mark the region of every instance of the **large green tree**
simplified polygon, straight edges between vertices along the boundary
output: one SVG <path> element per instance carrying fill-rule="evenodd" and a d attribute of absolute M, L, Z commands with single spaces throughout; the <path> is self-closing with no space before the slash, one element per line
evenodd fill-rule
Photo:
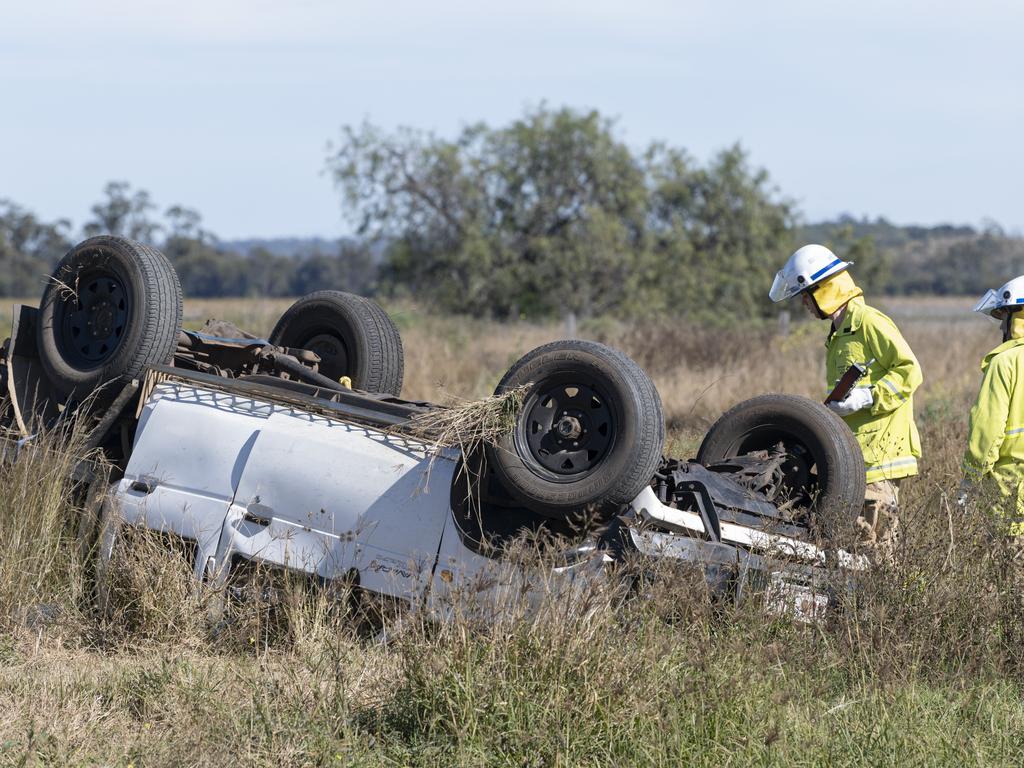
<path fill-rule="evenodd" d="M 590 314 L 619 306 L 642 274 L 645 193 L 643 170 L 626 145 L 614 136 L 610 122 L 597 114 L 540 108 L 499 130 L 476 125 L 465 128 L 453 141 L 406 129 L 390 136 L 369 125 L 344 130 L 342 142 L 328 162 L 361 234 L 389 240 L 387 275 L 393 285 L 407 285 L 449 310 L 500 316 L 570 312 Z"/>
<path fill-rule="evenodd" d="M 792 206 L 778 196 L 764 171 L 751 169 L 739 147 L 722 152 L 707 168 L 693 163 L 682 151 L 659 145 L 639 155 L 617 136 L 612 122 L 596 113 L 540 107 L 500 129 L 474 124 L 450 140 L 404 128 L 390 135 L 369 124 L 348 128 L 327 162 L 343 195 L 347 211 L 363 235 L 384 239 L 388 244 L 386 277 L 392 287 L 413 286 L 418 295 L 448 310 L 500 316 L 670 311 L 680 314 L 709 314 L 702 309 L 713 306 L 718 315 L 741 311 L 760 315 L 768 310 L 765 295 L 772 276 L 791 245 Z"/>

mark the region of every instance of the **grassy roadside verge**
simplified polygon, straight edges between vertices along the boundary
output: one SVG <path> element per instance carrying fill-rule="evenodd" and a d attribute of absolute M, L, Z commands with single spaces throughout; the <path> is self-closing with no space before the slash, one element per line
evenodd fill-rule
<path fill-rule="evenodd" d="M 672 580 L 626 607 L 600 603 L 585 615 L 557 614 L 543 622 L 511 621 L 489 631 L 464 621 L 447 628 L 418 625 L 395 627 L 387 646 L 356 629 L 349 617 L 315 598 L 297 605 L 269 633 L 264 615 L 229 636 L 211 634 L 176 562 L 155 557 L 134 563 L 113 616 L 100 615 L 93 602 L 89 563 L 77 554 L 77 504 L 65 482 L 65 438 L 28 461 L 0 468 L 0 765 L 487 765 L 530 766 L 629 765 L 1009 765 L 1024 763 L 1024 612 L 1005 580 L 1005 562 L 990 543 L 982 509 L 954 519 L 945 494 L 956 485 L 967 402 L 976 383 L 976 353 L 989 338 L 980 332 L 955 337 L 929 319 L 906 329 L 924 362 L 928 384 L 917 404 L 925 445 L 924 474 L 906 486 L 903 545 L 897 565 L 863 586 L 862 599 L 833 621 L 813 627 L 769 617 L 756 610 L 715 610 L 693 582 Z M 619 343 L 651 370 L 665 399 L 675 453 L 691 453 L 704 422 L 738 399 L 771 389 L 815 394 L 820 339 L 802 330 L 783 340 L 666 328 L 605 330 L 607 340 Z M 428 317 L 405 328 L 412 395 L 434 398 L 437 384 L 465 397 L 486 394 L 505 367 L 528 348 L 557 334 L 558 328 L 497 326 Z M 777 358 L 763 377 L 745 374 L 765 346 Z"/>

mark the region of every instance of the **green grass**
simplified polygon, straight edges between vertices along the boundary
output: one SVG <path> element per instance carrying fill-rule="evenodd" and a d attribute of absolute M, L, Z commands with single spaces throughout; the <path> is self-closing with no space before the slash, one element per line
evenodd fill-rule
<path fill-rule="evenodd" d="M 509 766 L 642 765 L 1014 765 L 1024 759 L 1024 708 L 1016 685 L 994 680 L 930 683 L 923 672 L 909 669 L 904 680 L 851 679 L 841 660 L 828 657 L 773 662 L 759 649 L 697 648 L 668 631 L 659 642 L 662 652 L 652 659 L 645 645 L 600 648 L 616 657 L 580 656 L 554 661 L 540 644 L 495 654 L 495 643 L 477 637 L 464 644 L 436 641 L 415 651 L 416 663 L 430 668 L 429 676 L 400 668 L 406 653 L 339 639 L 312 652 L 228 653 L 163 645 L 126 648 L 110 653 L 62 647 L 58 641 L 23 638 L 5 651 L 0 694 L 5 704 L 0 751 L 2 764 L 103 765 L 484 765 Z"/>

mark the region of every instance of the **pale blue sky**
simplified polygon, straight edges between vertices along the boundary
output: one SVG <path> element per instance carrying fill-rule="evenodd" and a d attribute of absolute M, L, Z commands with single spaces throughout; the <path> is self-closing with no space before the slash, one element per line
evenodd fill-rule
<path fill-rule="evenodd" d="M 998 221 L 1014 230 L 1024 229 L 1019 193 L 1024 166 L 1019 143 L 1024 120 L 1024 2 L 860 1 L 856 3 L 791 0 L 764 2 L 548 1 L 320 2 L 316 0 L 94 0 L 0 0 L 0 198 L 10 198 L 47 219 L 65 215 L 80 225 L 108 179 L 124 179 L 150 191 L 159 204 L 181 203 L 199 209 L 208 228 L 222 236 L 338 235 L 347 232 L 338 196 L 323 171 L 326 146 L 344 124 L 368 119 L 388 128 L 406 124 L 452 134 L 466 122 L 504 123 L 538 102 L 599 110 L 617 118 L 621 135 L 637 148 L 656 138 L 681 146 L 701 159 L 739 140 L 811 220 L 848 212 L 917 223 Z"/>

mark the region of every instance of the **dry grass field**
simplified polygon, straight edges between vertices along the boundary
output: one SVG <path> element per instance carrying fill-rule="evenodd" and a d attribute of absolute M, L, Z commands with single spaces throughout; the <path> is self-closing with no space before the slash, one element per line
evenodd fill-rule
<path fill-rule="evenodd" d="M 283 607 L 257 605 L 227 631 L 212 632 L 204 618 L 203 596 L 189 589 L 180 561 L 143 541 L 122 557 L 113 607 L 103 614 L 94 606 L 91 561 L 74 546 L 75 511 L 64 475 L 72 454 L 58 448 L 77 436 L 60 436 L 15 465 L 0 465 L 0 765 L 367 765 L 550 766 L 605 765 L 1012 765 L 1024 763 L 1024 608 L 1008 578 L 1007 551 L 992 541 L 983 509 L 964 517 L 949 507 L 981 356 L 998 341 L 995 327 L 969 314 L 970 301 L 885 301 L 921 360 L 926 380 L 916 404 L 925 450 L 922 476 L 906 486 L 905 533 L 896 563 L 864 578 L 856 597 L 824 623 L 811 625 L 766 615 L 758 605 L 714 606 L 691 572 L 668 573 L 633 600 L 599 590 L 573 605 L 552 604 L 530 621 L 516 614 L 489 629 L 465 620 L 441 628 L 410 617 L 389 626 L 387 642 L 327 595 L 300 589 Z M 603 321 L 582 324 L 578 335 L 620 345 L 652 374 L 664 400 L 672 454 L 691 454 L 710 421 L 738 400 L 768 391 L 823 395 L 823 323 L 795 323 L 786 337 L 770 329 L 711 330 L 674 324 L 641 327 Z M 513 361 L 532 347 L 560 336 L 559 325 L 505 325 L 435 316 L 421 307 L 389 306 L 404 336 L 407 366 L 405 396 L 437 401 L 486 395 Z M 256 333 L 267 333 L 288 301 L 188 301 L 185 324 L 195 327 L 211 316 L 231 320 Z"/>
<path fill-rule="evenodd" d="M 616 345 L 634 357 L 655 377 L 671 419 L 707 418 L 740 399 L 768 391 L 787 391 L 816 396 L 824 386 L 821 348 L 828 325 L 812 321 L 792 323 L 790 335 L 781 338 L 774 328 L 724 331 L 671 323 L 637 326 L 600 320 L 581 323 L 577 335 Z M 508 366 L 533 347 L 564 336 L 562 324 L 499 323 L 434 315 L 427 308 L 410 305 L 386 306 L 402 332 L 406 357 L 405 397 L 433 400 L 446 397 L 476 397 L 488 395 Z M 998 342 L 994 326 L 970 311 L 973 301 L 968 298 L 893 298 L 876 303 L 897 321 L 921 360 L 929 385 L 921 392 L 925 399 L 933 395 L 948 396 L 950 387 L 970 389 L 976 383 L 979 358 Z M 256 334 L 267 334 L 292 300 L 284 299 L 186 300 L 184 315 L 185 326 L 198 327 L 208 318 L 227 319 Z M 801 320 L 799 307 L 794 307 L 794 320 Z M 933 387 L 941 381 L 939 393 Z"/>

